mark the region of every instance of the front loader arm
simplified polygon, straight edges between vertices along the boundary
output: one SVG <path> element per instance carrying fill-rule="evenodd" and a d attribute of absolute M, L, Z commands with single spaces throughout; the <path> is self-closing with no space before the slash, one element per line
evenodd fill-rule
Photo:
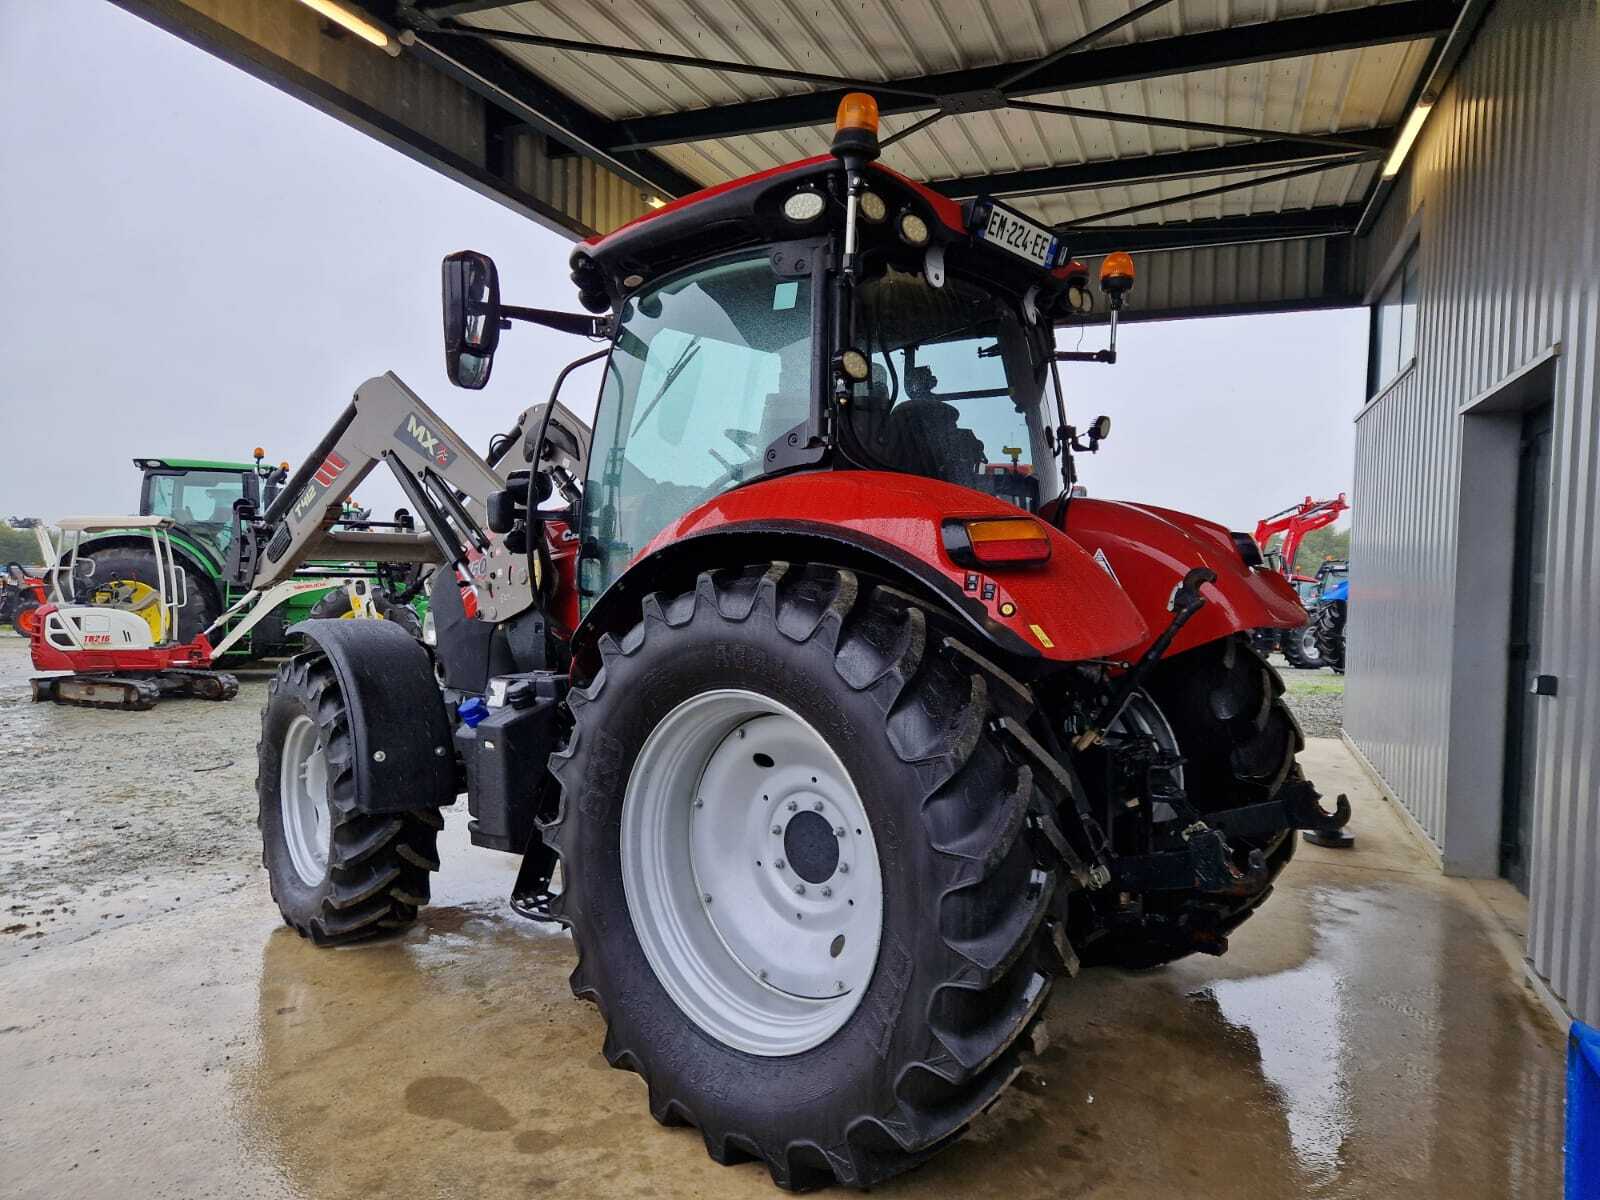
<path fill-rule="evenodd" d="M 501 621 L 533 605 L 534 589 L 527 556 L 512 553 L 483 527 L 488 494 L 505 489 L 506 481 L 392 372 L 363 382 L 338 420 L 301 465 L 263 515 L 258 536 L 266 542 L 252 563 L 241 563 L 239 584 L 261 591 L 291 577 L 302 564 L 313 560 L 445 563 L 468 572 L 478 592 L 480 612 L 488 620 Z M 388 464 L 428 532 L 336 530 L 345 500 L 380 462 Z"/>

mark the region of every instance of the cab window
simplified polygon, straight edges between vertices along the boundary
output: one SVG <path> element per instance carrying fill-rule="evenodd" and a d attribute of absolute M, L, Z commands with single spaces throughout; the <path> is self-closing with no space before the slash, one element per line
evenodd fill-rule
<path fill-rule="evenodd" d="M 624 306 L 597 411 L 581 516 L 583 547 L 581 587 L 586 603 L 612 582 L 657 533 L 682 514 L 763 472 L 768 447 L 808 420 L 812 405 L 810 280 L 775 276 L 766 253 L 694 269 L 630 300 Z"/>
<path fill-rule="evenodd" d="M 1052 421 L 1045 392 L 1048 364 L 1044 342 L 1029 332 L 1017 310 L 999 296 L 959 277 L 949 277 L 942 288 L 932 288 L 923 276 L 888 270 L 860 287 L 858 305 L 863 346 L 871 360 L 870 378 L 855 385 L 845 411 L 857 454 L 870 463 L 960 484 L 1001 498 L 1031 512 L 1060 492 L 1056 460 L 1045 434 Z"/>

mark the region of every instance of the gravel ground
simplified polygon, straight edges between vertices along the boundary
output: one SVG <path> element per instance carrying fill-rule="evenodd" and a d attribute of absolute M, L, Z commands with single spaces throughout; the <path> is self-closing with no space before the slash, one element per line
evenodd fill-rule
<path fill-rule="evenodd" d="M 32 670 L 25 641 L 6 632 L 0 641 L 0 807 L 0 961 L 60 936 L 70 940 L 176 906 L 186 891 L 191 899 L 236 890 L 260 871 L 254 796 L 255 748 L 268 671 L 244 672 L 238 699 L 228 703 L 166 699 L 149 712 L 106 711 L 32 703 L 28 681 Z"/>
<path fill-rule="evenodd" d="M 1271 660 L 1286 684 L 1286 699 L 1307 737 L 1337 737 L 1342 729 L 1345 677 L 1325 668 L 1310 670 L 1291 668 L 1279 655 L 1273 655 Z"/>

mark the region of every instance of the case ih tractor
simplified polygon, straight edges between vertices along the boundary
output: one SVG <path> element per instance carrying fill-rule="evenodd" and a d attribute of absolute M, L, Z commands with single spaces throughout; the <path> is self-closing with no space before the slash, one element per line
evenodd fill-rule
<path fill-rule="evenodd" d="M 1052 329 L 1085 308 L 1087 279 L 1052 232 L 987 199 L 965 208 L 877 164 L 876 105 L 854 93 L 843 103 L 832 153 L 708 189 L 576 248 L 572 278 L 592 318 L 502 305 L 492 262 L 468 251 L 444 261 L 447 368 L 467 388 L 486 383 L 503 323 L 519 320 L 607 338 L 606 365 L 590 444 L 552 395 L 495 444 L 515 468 L 499 476 L 391 375 L 366 383 L 321 446 L 356 476 L 383 460 L 395 470 L 449 569 L 434 572 L 428 645 L 382 622 L 306 622 L 311 649 L 280 669 L 263 714 L 258 783 L 265 866 L 285 921 L 316 944 L 343 943 L 407 925 L 427 901 L 441 808 L 467 793 L 474 843 L 523 855 L 512 905 L 569 927 L 578 957 L 571 987 L 604 1015 L 608 1061 L 643 1076 L 658 1121 L 697 1126 L 716 1161 L 761 1160 L 780 1186 L 870 1185 L 921 1161 L 954 1138 L 1005 1089 L 1031 1046 L 1050 989 L 1092 963 L 1148 968 L 1197 951 L 1215 954 L 1265 897 L 1294 849 L 1293 830 L 1332 822 L 1294 762 L 1302 738 L 1248 632 L 1305 620 L 1291 588 L 1256 562 L 1249 536 L 1167 509 L 1069 497 L 1071 455 L 1108 431 L 1067 425 Z M 307 526 L 352 483 L 301 474 L 285 490 Z M 1101 273 L 1114 312 L 1133 277 L 1125 255 Z M 279 562 L 293 561 L 300 527 L 289 520 Z"/>

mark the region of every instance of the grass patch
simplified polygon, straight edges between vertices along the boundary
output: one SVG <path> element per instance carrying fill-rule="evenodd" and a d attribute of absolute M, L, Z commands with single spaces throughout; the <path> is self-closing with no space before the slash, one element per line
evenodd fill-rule
<path fill-rule="evenodd" d="M 1345 681 L 1343 676 L 1331 675 L 1325 678 L 1309 678 L 1305 677 L 1291 678 L 1285 681 L 1288 693 L 1296 695 L 1342 695 L 1345 689 Z"/>

